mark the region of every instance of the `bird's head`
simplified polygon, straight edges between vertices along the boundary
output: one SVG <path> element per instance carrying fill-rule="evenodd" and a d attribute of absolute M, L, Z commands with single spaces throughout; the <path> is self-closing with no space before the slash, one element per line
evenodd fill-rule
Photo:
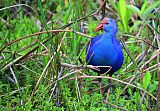
<path fill-rule="evenodd" d="M 96 32 L 103 29 L 103 30 L 107 32 L 111 32 L 112 31 L 116 34 L 118 30 L 117 25 L 115 20 L 111 18 L 104 18 L 96 28 L 95 30 Z"/>

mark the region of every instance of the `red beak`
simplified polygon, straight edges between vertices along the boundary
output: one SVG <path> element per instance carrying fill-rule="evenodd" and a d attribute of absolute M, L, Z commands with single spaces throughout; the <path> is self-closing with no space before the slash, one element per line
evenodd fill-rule
<path fill-rule="evenodd" d="M 108 23 L 108 18 L 104 18 L 96 28 L 95 27 L 95 32 L 96 32 L 103 29 L 104 25 L 104 24 Z"/>

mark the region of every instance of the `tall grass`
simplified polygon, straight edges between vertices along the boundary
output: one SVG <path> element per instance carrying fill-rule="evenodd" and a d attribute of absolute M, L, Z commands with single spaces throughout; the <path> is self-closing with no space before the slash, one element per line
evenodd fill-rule
<path fill-rule="evenodd" d="M 0 110 L 89 110 L 93 111 L 106 110 L 112 111 L 127 110 L 131 111 L 138 110 L 145 110 L 149 109 L 154 110 L 159 107 L 157 106 L 159 97 L 158 92 L 160 92 L 157 87 L 160 80 L 158 79 L 159 69 L 159 32 L 158 7 L 160 3 L 155 1 L 153 3 L 145 2 L 140 4 L 136 3 L 133 4 L 142 5 L 141 10 L 131 3 L 121 0 L 119 2 L 107 1 L 105 11 L 108 16 L 116 19 L 119 27 L 119 32 L 117 36 L 123 46 L 125 57 L 125 62 L 120 70 L 113 75 L 113 78 L 110 78 L 106 75 L 99 76 L 94 72 L 88 69 L 91 66 L 86 66 L 85 59 L 85 46 L 90 38 L 98 34 L 94 32 L 94 28 L 102 18 L 101 10 L 97 12 L 103 3 L 99 1 L 70 1 L 66 0 L 48 1 L 39 1 L 27 2 L 26 4 L 18 3 L 15 1 L 5 2 L 1 5 L 0 14 L 1 15 L 0 20 L 0 65 L 1 72 L 0 85 Z M 101 95 L 99 92 L 98 85 L 95 84 L 96 78 L 102 78 L 102 83 L 104 87 L 104 91 L 108 86 L 108 80 L 112 79 L 114 85 L 111 89 L 111 92 L 107 103 L 103 101 L 107 94 Z"/>

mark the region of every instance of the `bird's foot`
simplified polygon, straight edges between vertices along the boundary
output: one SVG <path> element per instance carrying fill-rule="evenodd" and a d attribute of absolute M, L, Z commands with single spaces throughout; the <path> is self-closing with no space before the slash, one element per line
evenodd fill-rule
<path fill-rule="evenodd" d="M 100 93 L 101 94 L 103 95 L 103 88 L 101 83 L 99 83 Z"/>
<path fill-rule="evenodd" d="M 103 89 L 101 81 L 101 79 L 98 79 L 98 82 L 100 93 L 101 94 L 103 95 Z"/>
<path fill-rule="evenodd" d="M 111 88 L 112 87 L 114 86 L 111 82 L 108 86 L 107 90 L 107 94 L 105 100 L 106 103 L 108 103 L 108 100 Z"/>

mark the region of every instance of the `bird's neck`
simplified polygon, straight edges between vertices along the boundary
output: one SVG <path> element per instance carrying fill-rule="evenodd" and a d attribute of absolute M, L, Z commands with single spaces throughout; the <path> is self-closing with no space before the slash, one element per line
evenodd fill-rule
<path fill-rule="evenodd" d="M 101 39 L 103 40 L 116 38 L 116 33 L 112 32 L 114 31 L 108 32 L 104 31 L 104 32 Z"/>

